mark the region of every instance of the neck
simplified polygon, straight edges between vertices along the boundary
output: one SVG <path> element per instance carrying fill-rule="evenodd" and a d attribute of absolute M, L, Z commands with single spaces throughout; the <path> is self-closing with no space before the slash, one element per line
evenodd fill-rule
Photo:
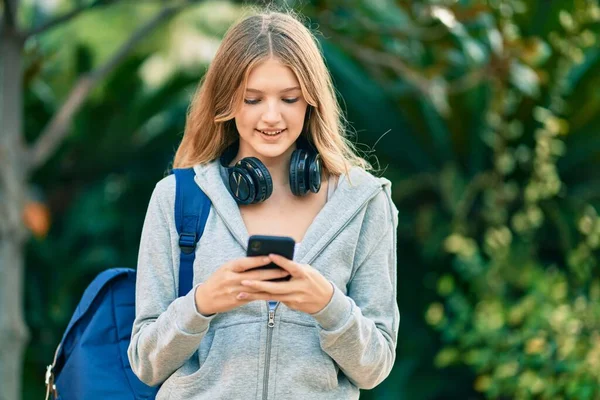
<path fill-rule="evenodd" d="M 268 169 L 272 179 L 273 183 L 274 190 L 280 187 L 289 185 L 289 165 L 291 157 L 291 153 L 289 154 L 285 154 L 280 157 L 276 159 L 267 159 L 265 160 L 261 159 L 261 161 Z"/>

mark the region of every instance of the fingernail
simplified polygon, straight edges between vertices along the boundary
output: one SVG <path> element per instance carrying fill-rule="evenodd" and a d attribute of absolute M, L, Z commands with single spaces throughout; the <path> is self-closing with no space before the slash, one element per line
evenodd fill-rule
<path fill-rule="evenodd" d="M 247 294 L 243 292 L 241 294 L 240 292 L 237 296 L 238 299 L 245 299 L 247 296 Z"/>

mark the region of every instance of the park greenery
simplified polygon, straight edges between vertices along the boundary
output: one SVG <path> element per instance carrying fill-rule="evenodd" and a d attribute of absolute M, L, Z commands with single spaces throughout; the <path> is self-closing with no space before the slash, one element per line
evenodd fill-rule
<path fill-rule="evenodd" d="M 277 2 L 302 13 L 319 39 L 358 148 L 393 185 L 393 198 L 399 209 L 398 295 L 401 317 L 396 364 L 389 378 L 376 389 L 362 393 L 365 399 L 600 399 L 600 277 L 597 258 L 600 245 L 600 167 L 600 7 L 597 0 L 551 1 L 513 0 L 307 0 Z M 149 33 L 90 93 L 70 123 L 67 136 L 44 164 L 35 170 L 29 183 L 23 221 L 31 233 L 25 249 L 25 319 L 30 332 L 23 373 L 23 399 L 42 398 L 44 372 L 84 288 L 99 272 L 112 267 L 136 265 L 139 238 L 147 203 L 156 182 L 166 174 L 183 131 L 188 102 L 226 28 L 245 12 L 242 5 L 224 1 L 201 1 L 181 11 Z M 50 31 L 25 41 L 23 73 L 24 141 L 33 143 L 65 100 L 78 78 L 102 65 L 141 22 L 163 7 L 162 2 L 105 2 Z M 87 2 L 66 0 L 47 10 L 26 1 L 19 18 L 29 25 Z"/>

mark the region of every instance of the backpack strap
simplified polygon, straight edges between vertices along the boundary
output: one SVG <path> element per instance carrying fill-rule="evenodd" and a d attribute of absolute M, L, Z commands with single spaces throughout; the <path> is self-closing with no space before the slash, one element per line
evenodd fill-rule
<path fill-rule="evenodd" d="M 196 246 L 203 233 L 210 209 L 210 201 L 206 195 L 196 183 L 194 179 L 195 175 L 193 168 L 185 169 L 173 169 L 176 179 L 175 218 L 176 229 L 179 235 L 180 257 L 179 282 L 179 287 L 178 292 L 180 297 L 185 295 L 192 289 L 193 281 L 193 265 L 195 258 L 195 252 Z"/>

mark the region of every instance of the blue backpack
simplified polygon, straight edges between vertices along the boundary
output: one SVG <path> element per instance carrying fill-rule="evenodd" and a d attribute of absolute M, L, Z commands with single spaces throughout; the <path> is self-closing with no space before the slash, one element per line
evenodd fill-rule
<path fill-rule="evenodd" d="M 154 399 L 159 387 L 151 387 L 141 382 L 133 372 L 129 363 L 127 352 L 130 340 L 135 313 L 135 270 L 126 268 L 113 268 L 100 273 L 86 289 L 68 325 L 55 354 L 53 363 L 46 368 L 46 400 L 51 394 L 54 399 L 67 400 L 87 400 L 104 399 L 119 400 Z M 184 296 L 191 290 L 193 282 L 193 266 L 196 244 L 203 233 L 211 202 L 194 181 L 194 170 L 190 169 L 173 169 L 176 179 L 175 218 L 181 251 L 179 282 L 179 296 Z"/>

